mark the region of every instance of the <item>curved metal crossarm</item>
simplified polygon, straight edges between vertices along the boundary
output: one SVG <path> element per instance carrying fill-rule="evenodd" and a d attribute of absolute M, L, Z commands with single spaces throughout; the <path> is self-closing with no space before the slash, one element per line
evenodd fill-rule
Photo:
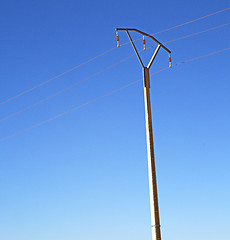
<path fill-rule="evenodd" d="M 168 52 L 169 56 L 169 60 L 170 66 L 171 68 L 171 55 L 170 57 L 171 51 L 155 38 L 153 36 L 141 31 L 137 29 L 131 28 L 116 28 L 117 36 L 117 41 L 119 41 L 118 32 L 119 31 L 126 31 L 127 34 L 133 47 L 138 58 L 140 62 L 142 67 L 145 68 L 145 67 L 137 50 L 129 32 L 130 31 L 134 31 L 139 33 L 142 34 L 142 35 L 150 38 L 158 44 L 158 45 L 149 63 L 146 68 L 150 68 L 157 54 L 161 47 Z M 119 47 L 119 42 L 118 45 Z"/>

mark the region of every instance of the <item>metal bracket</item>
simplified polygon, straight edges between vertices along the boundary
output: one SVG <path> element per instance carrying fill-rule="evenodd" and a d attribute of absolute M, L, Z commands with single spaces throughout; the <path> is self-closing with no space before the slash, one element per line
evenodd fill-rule
<path fill-rule="evenodd" d="M 150 38 L 155 41 L 158 45 L 149 63 L 146 68 L 151 69 L 150 68 L 157 54 L 161 47 L 169 53 L 170 56 L 171 52 L 171 51 L 155 38 L 153 36 L 139 30 L 131 28 L 116 28 L 116 32 L 121 31 L 126 31 L 127 34 L 133 47 L 136 54 L 139 60 L 142 67 L 143 68 L 145 68 L 145 67 L 137 50 L 133 40 L 132 39 L 130 34 L 129 31 L 134 31 L 139 33 Z"/>
<path fill-rule="evenodd" d="M 149 88 L 150 88 L 150 84 L 149 69 L 146 67 L 144 67 L 143 70 L 143 74 L 144 78 L 143 76 L 144 83 L 144 87 Z"/>

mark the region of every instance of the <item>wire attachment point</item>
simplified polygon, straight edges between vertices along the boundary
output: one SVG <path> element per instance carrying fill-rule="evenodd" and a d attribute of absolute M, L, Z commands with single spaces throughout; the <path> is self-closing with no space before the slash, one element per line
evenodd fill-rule
<path fill-rule="evenodd" d="M 146 43 L 144 35 L 143 36 L 143 50 L 146 50 Z"/>
<path fill-rule="evenodd" d="M 120 47 L 119 40 L 118 30 L 117 32 L 116 30 L 116 35 L 117 47 Z"/>
<path fill-rule="evenodd" d="M 169 54 L 169 66 L 171 69 L 172 65 L 171 54 Z"/>

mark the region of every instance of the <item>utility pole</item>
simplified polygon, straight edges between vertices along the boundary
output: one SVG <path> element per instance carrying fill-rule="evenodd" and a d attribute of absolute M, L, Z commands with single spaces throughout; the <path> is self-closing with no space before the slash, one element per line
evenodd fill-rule
<path fill-rule="evenodd" d="M 151 111 L 150 90 L 149 92 L 150 84 L 150 79 L 149 70 L 159 51 L 161 47 L 168 52 L 169 56 L 169 62 L 171 68 L 171 51 L 156 39 L 152 36 L 136 29 L 126 28 L 116 28 L 116 35 L 117 45 L 119 48 L 119 40 L 118 31 L 126 31 L 131 43 L 143 69 L 143 75 L 144 95 L 145 109 L 146 131 L 147 144 L 148 162 L 149 184 L 150 199 L 151 221 L 152 236 L 152 240 L 161 240 L 161 233 L 160 224 L 159 209 L 158 200 L 157 185 L 156 176 L 155 159 L 154 150 L 153 133 Z M 138 52 L 132 39 L 130 35 L 129 31 L 134 31 L 142 34 L 143 38 L 144 49 L 145 51 L 145 40 L 144 36 L 149 37 L 157 43 L 157 47 L 148 64 L 147 67 L 145 67 Z"/>

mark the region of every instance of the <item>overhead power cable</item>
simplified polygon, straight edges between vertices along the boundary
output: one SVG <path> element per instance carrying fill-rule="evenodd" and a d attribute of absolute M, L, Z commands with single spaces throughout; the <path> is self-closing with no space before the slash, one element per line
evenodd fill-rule
<path fill-rule="evenodd" d="M 151 35 L 153 36 L 167 31 L 172 30 L 185 25 L 196 22 L 197 21 L 204 19 L 217 14 L 230 10 L 230 8 L 227 8 L 222 10 L 209 14 L 204 16 L 190 21 L 177 25 L 161 31 L 154 33 Z M 139 39 L 135 39 L 134 42 L 137 41 L 142 40 L 142 38 L 137 38 Z M 131 42 L 126 42 L 126 43 L 119 45 L 121 46 L 125 45 L 130 43 Z"/>
<path fill-rule="evenodd" d="M 116 47 L 114 47 L 110 49 L 88 60 L 58 75 L 31 88 L 16 95 L 2 102 L 0 102 L 0 105 L 2 105 L 19 97 L 36 89 L 58 78 L 80 67 L 102 56 L 116 49 Z M 152 35 L 155 35 L 171 30 L 188 24 L 204 19 L 217 14 L 230 10 L 230 8 L 226 8 L 226 9 L 221 10 L 204 16 L 187 22 L 180 24 L 164 30 L 155 33 Z M 130 43 L 131 42 L 127 42 L 123 44 L 120 45 L 122 46 Z M 142 38 L 134 40 L 135 41 L 139 40 Z"/>
<path fill-rule="evenodd" d="M 71 89 L 76 86 L 98 75 L 115 66 L 129 59 L 135 55 L 136 54 L 133 54 L 121 60 L 92 75 L 70 86 L 54 94 L 43 99 L 38 102 L 31 105 L 8 116 L 1 119 L 0 118 L 0 122 L 2 122 L 15 116 L 38 105 L 66 91 Z M 230 25 L 230 23 L 226 23 L 228 24 L 221 25 L 213 28 L 207 29 L 203 31 L 188 35 L 172 40 L 165 42 L 164 43 L 164 44 L 173 42 L 184 39 L 190 37 L 207 32 L 215 29 L 229 25 Z M 155 47 L 153 46 L 146 48 L 146 50 Z M 140 52 L 141 52 L 145 50 L 141 50 Z"/>
<path fill-rule="evenodd" d="M 110 48 L 112 49 L 106 51 L 101 54 L 97 55 L 97 56 L 90 59 L 85 62 L 82 63 L 77 66 L 74 67 L 54 77 L 33 87 L 25 91 L 20 93 L 21 94 L 15 95 L 15 96 L 8 99 L 0 103 L 0 105 L 4 104 L 23 95 L 32 91 L 52 81 L 72 71 L 92 61 L 108 53 L 109 52 L 110 52 L 115 49 L 117 48 L 115 46 L 114 48 Z"/>
<path fill-rule="evenodd" d="M 182 37 L 172 40 L 165 42 L 165 44 L 173 42 L 184 39 L 190 37 L 200 34 L 213 30 L 223 27 L 230 25 L 230 22 L 222 25 L 221 25 L 211 28 L 205 30 L 192 34 Z"/>
<path fill-rule="evenodd" d="M 133 54 L 122 60 L 117 62 L 94 74 L 72 85 L 50 96 L 46 97 L 46 98 L 39 101 L 40 102 L 35 103 L 30 106 L 25 108 L 10 115 L 4 118 L 0 119 L 0 122 L 2 122 L 21 113 L 38 105 L 66 91 L 71 89 L 76 86 L 98 75 L 115 66 L 125 61 L 134 56 L 134 54 Z"/>
<path fill-rule="evenodd" d="M 195 22 L 206 18 L 220 13 L 230 10 L 230 8 L 227 8 L 213 13 L 212 13 L 199 18 L 189 21 L 179 25 L 177 25 L 173 27 L 160 31 L 154 34 L 158 34 L 174 29 L 188 24 L 193 23 Z"/>
<path fill-rule="evenodd" d="M 41 122 L 37 124 L 23 130 L 14 134 L 8 136 L 4 138 L 0 139 L 0 142 L 2 142 L 8 139 L 16 136 L 32 129 L 49 122 L 58 118 L 74 111 L 83 107 L 99 100 L 115 93 L 124 89 L 141 81 L 142 81 L 142 79 L 138 79 L 140 80 L 135 81 L 120 88 L 116 90 L 110 92 L 102 96 L 90 101 L 83 104 L 79 106 L 73 108 L 65 112 L 55 116 L 51 118 Z M 215 54 L 229 50 L 230 50 L 230 46 L 229 48 L 227 48 L 214 52 L 204 55 L 195 58 L 189 59 L 175 64 L 172 66 L 177 66 L 183 64 L 193 61 L 210 56 Z M 164 68 L 152 74 L 151 75 L 151 76 L 157 74 L 170 68 L 171 67 L 166 67 L 168 68 Z"/>

